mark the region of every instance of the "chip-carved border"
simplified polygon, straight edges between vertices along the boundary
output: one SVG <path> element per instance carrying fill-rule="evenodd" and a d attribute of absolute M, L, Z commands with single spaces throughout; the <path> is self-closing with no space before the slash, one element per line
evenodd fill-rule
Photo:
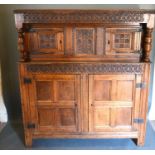
<path fill-rule="evenodd" d="M 26 67 L 28 72 L 37 73 L 127 73 L 142 74 L 144 69 L 144 65 L 142 64 L 134 63 L 136 64 L 125 63 L 121 64 L 99 63 L 95 64 L 91 63 L 86 64 L 78 63 L 54 63 L 52 64 L 27 64 Z"/>

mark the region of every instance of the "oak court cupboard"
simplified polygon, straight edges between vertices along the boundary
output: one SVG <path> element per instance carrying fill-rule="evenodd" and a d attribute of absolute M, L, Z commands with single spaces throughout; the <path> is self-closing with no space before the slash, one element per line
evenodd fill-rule
<path fill-rule="evenodd" d="M 129 138 L 136 139 L 139 146 L 144 146 L 146 129 L 146 119 L 148 99 L 148 93 L 150 73 L 150 55 L 152 44 L 152 34 L 154 26 L 154 18 L 155 10 L 138 10 L 131 9 L 127 10 L 14 10 L 16 28 L 18 33 L 18 49 L 20 53 L 19 65 L 19 72 L 21 100 L 25 138 L 25 143 L 28 147 L 32 145 L 32 140 L 38 138 Z"/>

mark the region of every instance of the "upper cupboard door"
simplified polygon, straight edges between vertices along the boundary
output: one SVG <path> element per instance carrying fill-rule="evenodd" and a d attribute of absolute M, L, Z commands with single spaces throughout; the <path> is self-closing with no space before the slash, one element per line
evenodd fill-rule
<path fill-rule="evenodd" d="M 73 44 L 74 54 L 77 56 L 87 56 L 104 55 L 104 41 L 105 36 L 104 29 L 103 27 L 74 27 L 73 30 Z"/>
<path fill-rule="evenodd" d="M 141 37 L 142 33 L 140 28 L 106 28 L 106 55 L 127 55 L 138 54 L 138 56 L 141 52 Z"/>
<path fill-rule="evenodd" d="M 29 32 L 25 33 L 26 39 L 26 44 L 25 42 L 28 51 L 29 51 L 31 56 L 37 54 L 45 54 L 43 55 L 50 54 L 54 54 L 59 55 L 64 53 L 64 29 L 62 28 L 34 28 Z"/>

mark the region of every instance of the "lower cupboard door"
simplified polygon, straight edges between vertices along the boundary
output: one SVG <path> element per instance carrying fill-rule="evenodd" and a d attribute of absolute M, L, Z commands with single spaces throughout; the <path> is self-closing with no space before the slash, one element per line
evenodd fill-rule
<path fill-rule="evenodd" d="M 32 76 L 32 82 L 29 86 L 30 100 L 31 114 L 31 118 L 36 127 L 35 130 L 44 132 L 42 131 L 48 132 L 46 131 L 59 132 L 79 132 L 80 130 L 80 121 L 79 117 L 80 103 L 80 76 L 78 75 L 48 75 L 36 74 Z"/>
<path fill-rule="evenodd" d="M 139 107 L 140 93 L 140 88 L 136 88 L 136 83 L 142 82 L 141 81 L 141 76 L 139 75 L 89 75 L 89 131 L 92 132 L 119 131 L 138 131 L 138 126 L 134 121 L 134 119 L 138 118 Z"/>

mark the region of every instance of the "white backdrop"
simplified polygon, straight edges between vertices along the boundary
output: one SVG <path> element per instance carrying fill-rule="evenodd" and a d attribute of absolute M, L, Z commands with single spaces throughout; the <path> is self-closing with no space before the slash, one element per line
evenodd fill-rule
<path fill-rule="evenodd" d="M 7 116 L 7 112 L 5 106 L 2 94 L 2 85 L 1 72 L 1 64 L 0 67 L 0 122 L 7 122 L 8 118 Z"/>

